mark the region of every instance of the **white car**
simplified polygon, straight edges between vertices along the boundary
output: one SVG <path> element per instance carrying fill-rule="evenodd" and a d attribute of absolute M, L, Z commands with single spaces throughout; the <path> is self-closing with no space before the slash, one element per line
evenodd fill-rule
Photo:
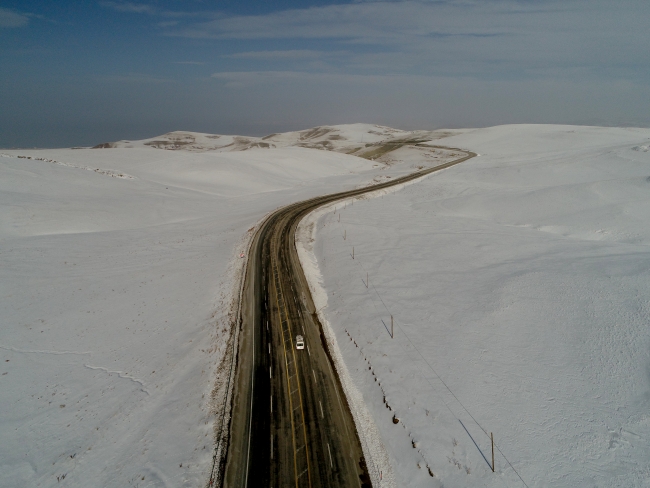
<path fill-rule="evenodd" d="M 304 340 L 302 336 L 301 335 L 297 335 L 296 338 L 296 349 L 297 349 L 301 350 L 305 348 Z"/>

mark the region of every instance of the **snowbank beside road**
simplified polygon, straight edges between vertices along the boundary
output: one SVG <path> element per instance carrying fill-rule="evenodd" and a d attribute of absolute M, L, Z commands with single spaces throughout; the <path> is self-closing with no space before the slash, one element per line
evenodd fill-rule
<path fill-rule="evenodd" d="M 327 205 L 307 215 L 300 223 L 296 232 L 296 248 L 310 291 L 312 299 L 322 326 L 328 350 L 334 362 L 335 370 L 340 380 L 354 420 L 363 450 L 367 467 L 373 486 L 391 488 L 396 486 L 391 464 L 386 449 L 381 440 L 381 436 L 372 416 L 365 404 L 363 397 L 351 377 L 342 355 L 334 332 L 331 325 L 322 312 L 328 303 L 327 294 L 322 285 L 322 278 L 314 252 L 312 244 L 316 235 L 316 229 L 320 217 L 334 210 L 336 205 L 341 206 L 342 202 L 335 204 Z"/>
<path fill-rule="evenodd" d="M 564 486 L 647 486 L 650 449 L 650 419 L 648 415 L 650 348 L 648 326 L 650 208 L 647 203 L 650 158 L 634 148 L 648 144 L 650 130 L 552 126 L 508 126 L 478 130 L 444 140 L 446 145 L 474 150 L 482 155 L 386 197 L 353 203 L 341 211 L 341 223 L 332 211 L 317 220 L 314 249 L 328 298 L 322 313 L 335 332 L 346 365 L 378 427 L 392 463 L 397 486 Z M 496 474 L 491 472 L 490 432 L 494 432 L 496 444 Z M 395 319 L 395 339 L 389 336 L 391 314 Z"/>

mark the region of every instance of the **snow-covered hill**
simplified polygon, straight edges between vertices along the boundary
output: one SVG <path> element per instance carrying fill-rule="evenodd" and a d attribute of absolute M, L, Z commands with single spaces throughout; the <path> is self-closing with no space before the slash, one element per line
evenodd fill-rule
<path fill-rule="evenodd" d="M 300 131 L 272 134 L 262 137 L 236 136 L 177 131 L 148 139 L 135 141 L 119 141 L 100 144 L 94 147 L 98 149 L 113 148 L 129 148 L 144 147 L 169 150 L 178 150 L 194 152 L 212 151 L 221 152 L 241 151 L 253 149 L 269 149 L 287 147 L 300 147 L 350 153 L 361 155 L 375 144 L 408 139 L 423 139 L 432 140 L 450 136 L 463 131 L 447 129 L 436 131 L 405 131 L 377 125 L 359 123 L 317 127 Z"/>
<path fill-rule="evenodd" d="M 390 452 L 398 486 L 650 487 L 650 154 L 643 149 L 650 142 L 650 129 L 637 129 L 527 125 L 482 129 L 446 139 L 443 143 L 479 152 L 480 156 L 382 198 L 351 202 L 316 219 L 314 251 L 322 276 L 315 276 L 327 292 L 325 316 L 335 331 L 345 360 Z M 494 432 L 496 473 L 491 472 L 490 432 Z M 390 338 L 391 314 L 394 318 L 395 338 Z"/>

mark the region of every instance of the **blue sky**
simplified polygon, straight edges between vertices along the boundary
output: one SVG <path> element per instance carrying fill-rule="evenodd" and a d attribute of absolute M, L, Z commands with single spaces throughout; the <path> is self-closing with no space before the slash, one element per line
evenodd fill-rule
<path fill-rule="evenodd" d="M 650 59 L 649 2 L 634 0 L 534 0 L 302 1 L 83 1 L 0 1 L 0 147 L 89 145 L 111 140 L 143 138 L 173 130 L 260 135 L 324 124 L 368 122 L 407 128 L 471 127 L 511 123 L 562 123 L 600 125 L 650 125 Z"/>

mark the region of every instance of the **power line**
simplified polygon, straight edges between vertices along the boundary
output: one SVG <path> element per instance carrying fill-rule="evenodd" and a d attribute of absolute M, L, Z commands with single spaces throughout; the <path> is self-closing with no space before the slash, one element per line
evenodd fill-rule
<path fill-rule="evenodd" d="M 487 431 L 476 419 L 460 400 L 420 351 L 403 328 L 398 323 L 397 327 L 404 335 L 413 348 L 424 362 L 445 387 L 463 409 L 470 417 L 473 421 L 484 433 L 489 439 L 490 437 Z M 510 467 L 524 485 L 528 488 L 527 484 L 508 459 L 496 443 L 494 445 Z M 379 299 L 389 315 L 393 315 L 376 288 L 373 280 L 373 290 Z M 460 420 L 440 395 L 440 397 L 443 403 L 453 416 L 460 421 Z M 435 393 L 438 393 L 436 389 L 426 376 L 421 374 L 422 378 L 428 383 Z M 419 369 L 409 354 L 400 343 L 401 348 L 419 371 Z M 353 260 L 362 268 L 364 272 L 369 273 L 358 258 Z M 341 228 L 342 226 L 340 222 L 336 222 Z M 345 239 L 347 242 L 347 233 Z M 374 307 L 374 301 L 372 300 Z"/>

